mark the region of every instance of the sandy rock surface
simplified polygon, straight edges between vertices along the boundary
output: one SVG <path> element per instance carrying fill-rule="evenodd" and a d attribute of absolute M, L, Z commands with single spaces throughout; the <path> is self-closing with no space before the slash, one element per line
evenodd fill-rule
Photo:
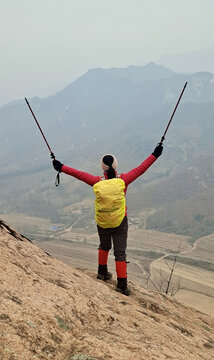
<path fill-rule="evenodd" d="M 126 297 L 114 291 L 114 280 L 107 284 L 96 279 L 96 274 L 90 271 L 81 271 L 68 266 L 52 258 L 37 246 L 19 234 L 0 219 L 0 360 L 72 360 L 76 359 L 89 360 L 107 359 L 120 360 L 140 360 L 144 359 L 151 360 L 171 359 L 180 360 L 214 360 L 214 319 L 185 306 L 168 297 L 148 291 L 131 283 L 132 293 L 131 297 Z"/>

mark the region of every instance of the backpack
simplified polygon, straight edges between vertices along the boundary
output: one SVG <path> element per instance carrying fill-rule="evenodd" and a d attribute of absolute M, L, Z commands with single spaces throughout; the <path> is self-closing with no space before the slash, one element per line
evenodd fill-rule
<path fill-rule="evenodd" d="M 118 178 L 114 178 L 112 179 L 102 180 L 96 183 L 93 187 L 94 192 L 96 196 L 95 201 L 95 219 L 98 225 L 103 228 L 113 228 L 118 227 L 121 223 L 125 215 L 126 204 L 124 191 L 125 189 L 125 183 L 122 179 Z"/>

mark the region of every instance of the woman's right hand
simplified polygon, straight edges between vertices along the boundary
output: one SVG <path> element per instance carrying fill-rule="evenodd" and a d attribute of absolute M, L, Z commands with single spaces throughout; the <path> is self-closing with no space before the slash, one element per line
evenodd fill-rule
<path fill-rule="evenodd" d="M 53 160 L 52 162 L 53 166 L 56 171 L 61 172 L 61 169 L 63 165 L 60 161 L 56 160 Z"/>

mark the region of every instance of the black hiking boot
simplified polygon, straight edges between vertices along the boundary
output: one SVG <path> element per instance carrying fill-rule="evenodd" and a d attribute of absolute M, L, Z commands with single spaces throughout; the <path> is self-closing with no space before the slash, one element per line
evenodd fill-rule
<path fill-rule="evenodd" d="M 105 281 L 110 280 L 112 277 L 112 275 L 109 271 L 108 273 L 107 266 L 108 265 L 99 265 L 98 270 L 97 279 Z"/>
<path fill-rule="evenodd" d="M 115 290 L 120 293 L 124 295 L 129 296 L 131 294 L 131 290 L 127 285 L 127 278 L 117 278 L 117 286 Z"/>

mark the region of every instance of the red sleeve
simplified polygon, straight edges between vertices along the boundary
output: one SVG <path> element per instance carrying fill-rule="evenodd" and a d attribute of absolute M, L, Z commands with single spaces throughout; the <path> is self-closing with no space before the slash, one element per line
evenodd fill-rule
<path fill-rule="evenodd" d="M 92 186 L 96 183 L 101 180 L 101 177 L 99 176 L 95 176 L 85 172 L 69 167 L 65 165 L 63 165 L 61 171 L 62 172 L 72 176 L 86 183 L 91 186 Z"/>
<path fill-rule="evenodd" d="M 123 179 L 126 185 L 127 186 L 136 179 L 144 173 L 153 163 L 157 160 L 155 156 L 151 154 L 146 160 L 142 162 L 142 164 L 128 172 L 129 173 L 122 173 L 120 176 L 121 179 Z"/>

